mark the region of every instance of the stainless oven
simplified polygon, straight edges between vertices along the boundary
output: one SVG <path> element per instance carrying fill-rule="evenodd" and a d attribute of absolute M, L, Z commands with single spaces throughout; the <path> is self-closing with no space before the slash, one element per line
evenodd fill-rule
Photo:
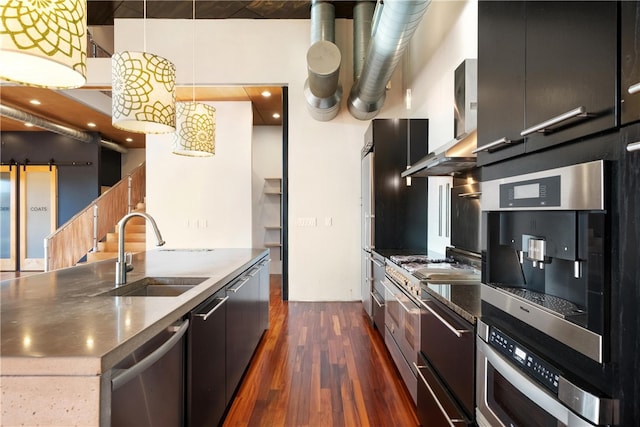
<path fill-rule="evenodd" d="M 611 347 L 611 249 L 610 178 L 607 163 L 600 160 L 483 182 L 481 204 L 486 232 L 485 250 L 482 257 L 481 321 L 477 330 L 477 412 L 480 424 L 491 426 L 582 426 L 615 424 L 617 420 L 617 401 L 613 399 L 616 362 Z"/>
<path fill-rule="evenodd" d="M 418 355 L 420 344 L 420 306 L 401 289 L 408 287 L 406 283 L 398 283 L 398 281 L 405 281 L 415 280 L 419 289 L 419 282 L 400 272 L 399 268 L 389 264 L 386 268 L 387 274 L 382 282 L 384 287 L 385 327 L 385 343 L 405 384 L 411 395 L 415 404 L 417 400 L 417 379 L 416 367 L 418 363 Z"/>
<path fill-rule="evenodd" d="M 525 426 L 582 427 L 617 424 L 617 401 L 600 396 L 598 392 L 580 385 L 565 377 L 564 372 L 523 344 L 501 330 L 480 321 L 478 325 L 477 350 L 477 402 L 476 419 L 479 427 L 520 427 Z"/>

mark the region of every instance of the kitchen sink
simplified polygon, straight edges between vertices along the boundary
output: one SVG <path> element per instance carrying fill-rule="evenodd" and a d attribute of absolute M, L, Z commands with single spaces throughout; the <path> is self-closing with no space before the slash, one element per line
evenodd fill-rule
<path fill-rule="evenodd" d="M 167 297 L 171 297 L 180 295 L 206 280 L 208 278 L 192 277 L 170 277 L 166 278 L 154 277 L 146 277 L 139 280 L 119 286 L 108 291 L 99 294 L 96 296 L 137 296 L 150 297 L 154 296 Z"/>

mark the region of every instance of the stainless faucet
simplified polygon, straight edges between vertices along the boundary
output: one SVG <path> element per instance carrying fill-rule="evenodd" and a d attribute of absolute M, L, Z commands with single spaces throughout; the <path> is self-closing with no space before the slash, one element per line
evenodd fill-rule
<path fill-rule="evenodd" d="M 165 244 L 165 242 L 162 237 L 155 221 L 150 215 L 140 212 L 131 212 L 123 217 L 117 224 L 118 230 L 118 258 L 116 264 L 116 270 L 115 285 L 118 286 L 126 283 L 126 272 L 133 270 L 133 266 L 131 263 L 127 264 L 124 249 L 125 227 L 126 223 L 133 217 L 138 216 L 147 220 L 152 226 L 156 235 L 157 241 L 156 246 L 161 246 Z"/>

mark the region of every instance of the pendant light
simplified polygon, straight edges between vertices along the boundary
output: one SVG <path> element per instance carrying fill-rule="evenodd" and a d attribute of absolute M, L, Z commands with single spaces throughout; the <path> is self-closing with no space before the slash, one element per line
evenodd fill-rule
<path fill-rule="evenodd" d="M 176 130 L 174 134 L 173 148 L 172 152 L 175 154 L 196 157 L 206 157 L 215 155 L 215 108 L 207 104 L 195 102 L 195 0 L 193 0 L 193 30 L 192 53 L 193 62 L 192 75 L 192 102 L 177 102 L 177 111 Z"/>
<path fill-rule="evenodd" d="M 146 0 L 145 0 L 143 20 L 144 52 L 126 51 L 115 53 L 112 57 L 112 123 L 114 127 L 132 132 L 150 134 L 169 133 L 175 130 L 176 117 L 175 94 L 175 65 L 163 57 L 146 52 Z"/>
<path fill-rule="evenodd" d="M 201 157 L 213 156 L 215 152 L 215 108 L 207 104 L 194 102 L 177 102 L 177 118 L 173 144 L 173 153 L 186 156 Z"/>
<path fill-rule="evenodd" d="M 27 85 L 58 89 L 76 88 L 85 84 L 86 80 L 87 33 L 86 0 L 59 0 L 41 1 L 3 0 L 0 5 L 0 79 Z"/>

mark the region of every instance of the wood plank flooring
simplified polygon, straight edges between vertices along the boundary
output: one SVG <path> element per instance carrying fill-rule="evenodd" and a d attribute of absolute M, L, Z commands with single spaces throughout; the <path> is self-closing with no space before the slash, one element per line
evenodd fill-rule
<path fill-rule="evenodd" d="M 373 329 L 359 302 L 281 302 L 280 276 L 271 276 L 271 301 L 270 328 L 265 334 L 225 419 L 224 426 L 295 426 L 299 427 L 332 426 L 419 426 L 412 398 L 403 384 L 378 332 Z"/>

